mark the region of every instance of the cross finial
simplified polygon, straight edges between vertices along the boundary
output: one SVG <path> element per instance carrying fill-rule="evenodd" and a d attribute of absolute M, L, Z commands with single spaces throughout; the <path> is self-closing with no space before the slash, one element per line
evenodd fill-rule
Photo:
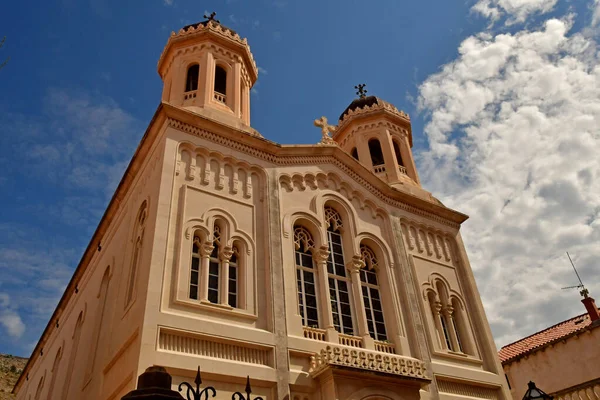
<path fill-rule="evenodd" d="M 320 144 L 336 144 L 329 134 L 335 132 L 336 127 L 328 124 L 328 121 L 326 117 L 322 116 L 321 118 L 314 121 L 314 125 L 321 128 L 322 138 Z"/>
<path fill-rule="evenodd" d="M 365 89 L 366 85 L 367 84 L 360 84 L 354 87 L 358 90 L 357 91 L 356 94 L 359 95 L 360 98 L 365 98 L 366 96 L 367 90 Z"/>
<path fill-rule="evenodd" d="M 205 13 L 204 15 L 204 19 L 205 18 L 209 21 L 213 21 L 217 23 L 220 23 L 220 21 L 216 19 L 215 20 L 216 12 L 212 12 L 208 17 Z"/>

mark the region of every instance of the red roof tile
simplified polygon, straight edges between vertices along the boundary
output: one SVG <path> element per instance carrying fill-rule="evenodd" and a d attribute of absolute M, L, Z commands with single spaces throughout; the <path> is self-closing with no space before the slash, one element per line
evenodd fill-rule
<path fill-rule="evenodd" d="M 500 359 L 503 364 L 513 360 L 521 356 L 535 351 L 553 342 L 560 340 L 585 329 L 591 325 L 590 316 L 586 313 L 567 320 L 541 331 L 510 344 L 503 346 L 498 353 Z"/>

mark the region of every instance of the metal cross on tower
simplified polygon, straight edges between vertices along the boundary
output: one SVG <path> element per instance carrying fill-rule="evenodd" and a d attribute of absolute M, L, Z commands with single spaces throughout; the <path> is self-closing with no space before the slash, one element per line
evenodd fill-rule
<path fill-rule="evenodd" d="M 358 90 L 357 91 L 356 94 L 359 95 L 360 98 L 365 98 L 366 96 L 367 90 L 365 89 L 366 85 L 367 84 L 360 84 L 354 87 Z"/>
<path fill-rule="evenodd" d="M 208 17 L 205 13 L 204 15 L 204 19 L 205 18 L 209 21 L 213 21 L 217 23 L 220 23 L 220 21 L 216 19 L 215 20 L 216 12 L 212 12 Z"/>

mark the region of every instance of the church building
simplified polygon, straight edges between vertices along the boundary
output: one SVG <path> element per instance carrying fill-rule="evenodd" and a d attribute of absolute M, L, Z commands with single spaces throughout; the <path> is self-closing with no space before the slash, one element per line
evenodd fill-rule
<path fill-rule="evenodd" d="M 200 366 L 203 386 L 213 386 L 222 400 L 243 391 L 249 374 L 253 395 L 268 400 L 324 400 L 511 399 L 459 229 L 468 216 L 448 208 L 422 187 L 412 153 L 413 138 L 409 116 L 381 98 L 366 95 L 364 85 L 333 126 L 323 116 L 313 122 L 323 132 L 321 141 L 313 145 L 283 145 L 269 140 L 251 127 L 250 93 L 259 73 L 246 40 L 211 16 L 171 34 L 157 64 L 164 85 L 162 99 L 77 268 L 14 390 L 18 400 L 119 400 L 136 386 L 137 377 L 150 366 L 162 366 L 172 375 L 174 391 L 181 382 L 192 382 Z"/>

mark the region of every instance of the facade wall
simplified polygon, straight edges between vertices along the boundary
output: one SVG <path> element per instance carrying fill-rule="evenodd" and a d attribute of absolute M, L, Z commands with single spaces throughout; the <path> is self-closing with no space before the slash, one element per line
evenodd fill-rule
<path fill-rule="evenodd" d="M 77 293 L 73 293 L 64 307 L 58 314 L 58 320 L 50 321 L 51 326 L 48 338 L 42 348 L 42 352 L 32 356 L 28 377 L 17 390 L 17 399 L 56 399 L 67 400 L 84 398 L 95 399 L 120 399 L 119 395 L 135 387 L 139 346 L 139 338 L 143 321 L 146 293 L 143 282 L 148 278 L 143 267 L 149 260 L 149 243 L 155 229 L 156 202 L 158 183 L 157 168 L 161 151 L 153 150 L 143 164 L 130 190 L 124 197 L 119 208 L 101 241 L 101 250 L 94 253 L 83 276 L 77 283 Z M 131 272 L 136 223 L 143 202 L 147 203 L 144 240 L 130 300 L 126 306 L 126 300 Z"/>
<path fill-rule="evenodd" d="M 600 338 L 600 329 L 592 329 L 572 337 L 512 362 L 504 366 L 504 371 L 511 386 L 511 393 L 515 399 L 522 398 L 527 389 L 527 383 L 531 381 L 535 382 L 536 386 L 548 393 L 553 393 L 597 379 L 600 375 L 600 365 L 597 360 L 600 356 L 598 345 Z"/>

